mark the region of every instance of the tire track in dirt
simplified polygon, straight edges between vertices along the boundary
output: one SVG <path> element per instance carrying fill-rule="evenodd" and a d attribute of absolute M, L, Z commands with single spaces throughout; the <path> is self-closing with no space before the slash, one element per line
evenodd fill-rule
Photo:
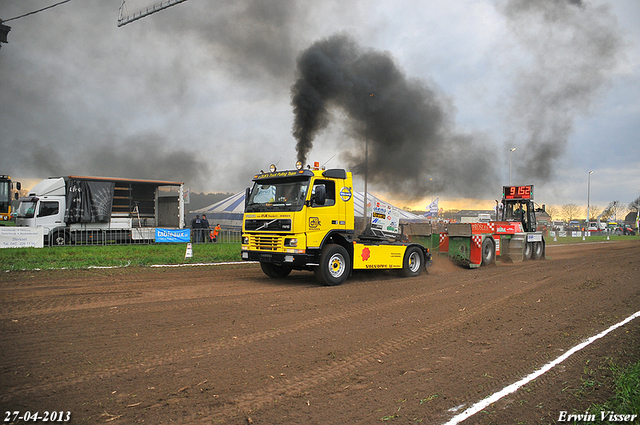
<path fill-rule="evenodd" d="M 0 315 L 0 320 L 11 320 L 22 319 L 27 323 L 45 323 L 59 320 L 65 316 L 59 314 L 68 312 L 107 309 L 115 307 L 141 306 L 140 311 L 151 311 L 158 312 L 170 310 L 176 307 L 168 305 L 167 301 L 192 301 L 204 305 L 211 305 L 221 298 L 247 295 L 284 292 L 291 287 L 272 286 L 270 287 L 260 287 L 258 292 L 256 287 L 251 288 L 241 287 L 231 290 L 215 291 L 211 289 L 204 291 L 191 291 L 193 295 L 187 295 L 184 287 L 178 290 L 169 291 L 161 289 L 131 294 L 123 293 L 121 297 L 113 297 L 114 293 L 95 293 L 95 297 L 86 299 L 81 303 L 69 300 L 66 304 L 63 300 L 50 298 L 30 303 L 27 307 L 17 300 L 15 304 L 23 308 L 19 311 L 3 311 Z M 68 294 L 69 297 L 78 295 Z M 167 292 L 172 292 L 168 297 Z M 215 298 L 210 300 L 204 298 Z"/>
<path fill-rule="evenodd" d="M 233 402 L 216 408 L 214 413 L 211 408 L 206 412 L 199 412 L 197 419 L 204 422 L 212 422 L 258 409 L 283 398 L 301 395 L 310 389 L 325 382 L 334 380 L 344 375 L 355 371 L 364 366 L 377 363 L 383 358 L 401 351 L 438 334 L 452 329 L 488 311 L 496 308 L 512 298 L 535 290 L 538 285 L 533 285 L 511 293 L 475 308 L 463 310 L 457 317 L 431 324 L 417 331 L 406 332 L 375 347 L 372 347 L 338 361 L 316 368 L 305 374 L 294 376 L 255 391 L 243 394 L 235 398 Z M 504 379 L 518 376 L 529 372 L 538 365 L 546 362 L 546 356 L 542 355 L 525 366 L 510 373 Z M 496 387 L 505 381 L 499 379 L 492 387 Z M 470 396 L 477 397 L 477 393 L 469 393 L 466 398 Z M 550 278 L 537 282 L 541 284 Z M 195 415 L 186 421 L 196 419 Z M 564 273 L 571 273 L 568 268 Z"/>
<path fill-rule="evenodd" d="M 90 373 L 73 377 L 67 377 L 64 382 L 56 382 L 43 386 L 11 389 L 5 392 L 4 397 L 8 399 L 34 391 L 47 390 L 61 386 L 73 385 L 93 379 L 101 379 L 156 367 L 168 363 L 180 362 L 184 358 L 199 358 L 207 356 L 224 349 L 231 349 L 290 334 L 359 316 L 372 314 L 377 311 L 397 308 L 410 303 L 431 297 L 447 289 L 440 288 L 419 294 L 412 294 L 404 297 L 353 308 L 343 312 L 327 316 L 323 316 L 299 322 L 283 327 L 254 333 L 226 341 L 213 343 L 200 347 L 174 351 L 173 353 L 148 357 L 132 366 Z M 290 291 L 292 287 L 278 287 L 241 288 L 237 290 L 214 293 L 216 299 L 197 299 L 180 297 L 176 296 L 173 300 L 180 300 L 189 301 L 191 308 L 216 304 L 219 298 L 229 296 L 253 295 L 262 296 L 266 289 L 268 293 Z M 152 311 L 156 312 L 176 309 L 175 305 L 165 302 L 167 298 L 163 298 L 163 302 L 159 305 L 150 300 L 132 300 L 124 305 L 140 304 L 143 308 L 136 312 Z M 114 313 L 112 304 L 106 303 L 93 303 L 93 309 L 104 310 L 97 317 Z M 83 305 L 79 305 L 69 311 L 91 309 Z M 12 357 L 19 358 L 25 354 L 18 351 L 12 353 Z M 65 318 L 60 314 L 52 316 L 60 320 Z M 513 269 L 508 273 L 518 273 L 518 269 Z M 28 350 L 34 350 L 32 345 Z M 180 295 L 179 291 L 173 295 Z M 255 292 L 258 288 L 261 292 Z"/>
<path fill-rule="evenodd" d="M 496 307 L 513 297 L 533 291 L 537 286 L 531 285 L 510 293 L 485 305 L 462 312 L 458 317 L 433 324 L 418 331 L 407 332 L 383 344 L 362 351 L 341 361 L 312 370 L 305 374 L 296 376 L 253 392 L 248 392 L 241 395 L 220 410 L 206 412 L 205 419 L 220 418 L 242 411 L 249 410 L 269 404 L 279 397 L 289 397 L 297 395 L 328 380 L 338 377 L 378 360 L 382 356 L 387 356 L 398 352 L 420 341 L 465 322 L 489 309 Z M 444 288 L 379 303 L 328 316 L 312 319 L 283 328 L 254 333 L 223 343 L 217 343 L 192 350 L 176 351 L 167 355 L 149 357 L 142 364 L 107 371 L 93 372 L 41 386 L 30 386 L 26 388 L 15 388 L 3 397 L 3 401 L 37 391 L 46 391 L 63 387 L 146 369 L 169 362 L 179 362 L 184 359 L 201 357 L 210 355 L 216 351 L 246 345 L 310 328 L 389 308 L 395 308 L 452 288 Z M 504 267 L 500 269 L 487 268 L 482 280 L 504 279 L 524 272 L 522 267 Z M 291 286 L 283 287 L 270 287 L 270 292 L 280 292 L 292 290 Z M 240 291 L 240 295 L 262 295 L 253 289 Z M 581 265 L 564 268 L 562 274 L 567 275 Z M 159 307 L 148 300 L 148 309 L 154 310 Z M 163 303 L 163 309 L 174 309 L 167 303 Z M 529 263 L 526 268 L 536 267 L 535 263 Z M 208 303 L 215 303 L 215 300 L 199 300 Z M 536 283 L 545 282 L 546 278 Z M 239 293 L 232 290 L 232 295 Z M 260 287 L 263 292 L 266 288 Z"/>
<path fill-rule="evenodd" d="M 81 294 L 82 297 L 94 294 L 94 297 L 82 298 L 78 304 L 78 293 L 59 294 L 55 293 L 38 300 L 25 304 L 24 300 L 13 301 L 14 307 L 21 307 L 12 311 L 11 306 L 4 303 L 3 310 L 0 314 L 0 320 L 20 320 L 24 323 L 46 323 L 51 321 L 58 322 L 66 317 L 60 313 L 80 311 L 107 309 L 131 306 L 143 306 L 137 311 L 146 312 L 158 312 L 172 310 L 174 306 L 168 305 L 167 301 L 192 301 L 197 306 L 213 305 L 220 298 L 248 295 L 257 295 L 270 294 L 289 291 L 292 286 L 268 286 L 254 286 L 249 288 L 241 286 L 233 290 L 214 291 L 214 287 L 204 291 L 200 291 L 193 295 L 187 295 L 185 288 L 169 291 L 162 289 L 156 289 L 149 291 L 139 290 L 133 294 L 130 289 L 116 292 L 105 290 L 105 293 L 96 292 L 92 294 Z M 510 273 L 519 273 L 514 268 L 509 272 L 499 271 L 502 279 Z M 171 296 L 167 296 L 167 292 L 172 292 Z M 162 303 L 153 304 L 162 299 Z M 103 314 L 94 317 L 103 317 Z M 257 271 L 255 275 L 261 275 Z M 215 300 L 209 300 L 212 296 Z M 75 301 L 70 299 L 76 297 Z"/>

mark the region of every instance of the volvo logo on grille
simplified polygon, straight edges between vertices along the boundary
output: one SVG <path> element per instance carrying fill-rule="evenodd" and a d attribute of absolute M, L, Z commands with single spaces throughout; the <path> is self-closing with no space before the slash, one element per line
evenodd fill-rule
<path fill-rule="evenodd" d="M 245 222 L 245 231 L 290 231 L 292 227 L 291 223 L 291 219 L 246 219 Z"/>

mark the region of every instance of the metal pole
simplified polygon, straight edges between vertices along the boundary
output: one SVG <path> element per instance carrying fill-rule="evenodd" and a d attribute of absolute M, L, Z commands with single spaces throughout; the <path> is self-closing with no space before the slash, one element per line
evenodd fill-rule
<path fill-rule="evenodd" d="M 511 187 L 511 180 L 512 182 L 511 175 L 512 177 L 511 169 L 512 171 L 511 162 L 511 155 L 516 149 L 516 147 L 514 147 L 510 149 L 509 160 L 509 184 Z"/>
<path fill-rule="evenodd" d="M 593 172 L 593 170 L 590 170 L 588 174 L 588 198 L 587 217 L 587 228 L 588 228 L 590 217 L 590 177 Z"/>
<path fill-rule="evenodd" d="M 367 189 L 368 171 L 368 138 L 365 143 L 365 167 L 364 202 L 364 211 L 363 213 L 365 221 L 365 227 L 370 224 L 367 212 L 368 192 L 367 194 L 368 188 Z"/>

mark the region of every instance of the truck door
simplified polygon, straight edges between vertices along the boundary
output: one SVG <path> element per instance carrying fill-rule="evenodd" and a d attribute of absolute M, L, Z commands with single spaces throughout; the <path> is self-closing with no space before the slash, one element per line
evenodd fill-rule
<path fill-rule="evenodd" d="M 63 225 L 63 212 L 60 207 L 60 202 L 56 200 L 40 200 L 38 206 L 35 222 L 37 226 L 44 228 L 44 234 L 49 234 L 49 230 Z"/>
<path fill-rule="evenodd" d="M 331 230 L 340 228 L 340 222 L 344 223 L 344 218 L 340 213 L 340 204 L 336 199 L 336 186 L 335 181 L 331 180 L 318 179 L 313 182 L 311 197 L 311 207 L 307 209 L 306 225 L 307 241 L 307 247 L 312 248 L 319 248 L 326 234 Z M 323 204 L 317 203 L 315 199 L 317 187 L 323 187 L 326 195 Z"/>

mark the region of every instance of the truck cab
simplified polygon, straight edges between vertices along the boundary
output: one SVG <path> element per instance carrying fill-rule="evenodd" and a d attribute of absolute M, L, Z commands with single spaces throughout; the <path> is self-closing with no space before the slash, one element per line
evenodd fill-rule
<path fill-rule="evenodd" d="M 26 227 L 41 227 L 46 240 L 59 229 L 64 228 L 65 196 L 65 183 L 63 178 L 51 178 L 42 181 L 35 186 L 29 193 L 27 197 L 20 198 L 20 202 L 16 217 L 16 225 Z M 64 233 L 60 234 L 63 238 Z"/>

